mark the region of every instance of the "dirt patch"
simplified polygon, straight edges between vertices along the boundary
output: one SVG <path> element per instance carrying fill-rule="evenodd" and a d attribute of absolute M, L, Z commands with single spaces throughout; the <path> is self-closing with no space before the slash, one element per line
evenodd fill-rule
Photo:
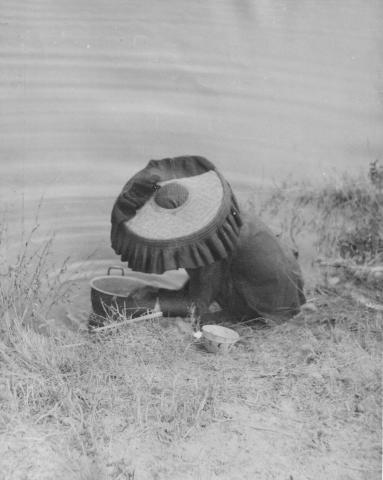
<path fill-rule="evenodd" d="M 381 478 L 381 367 L 382 313 L 335 292 L 317 294 L 312 300 L 314 305 L 288 323 L 281 325 L 234 325 L 241 338 L 229 355 L 208 354 L 193 336 L 190 322 L 180 319 L 165 319 L 136 324 L 102 335 L 68 333 L 62 340 L 30 332 L 19 340 L 13 336 L 15 350 L 2 352 L 6 361 L 2 366 L 0 480 L 68 479 L 133 480 L 212 479 L 246 479 L 305 480 L 309 479 L 376 480 Z"/>
<path fill-rule="evenodd" d="M 1 434 L 0 451 L 0 480 L 50 480 L 54 479 L 61 480 L 81 480 L 91 478 L 98 480 L 105 477 L 99 477 L 99 469 L 93 460 L 78 452 L 70 449 L 65 435 L 57 429 L 19 421 L 17 425 L 13 424 L 9 431 Z"/>

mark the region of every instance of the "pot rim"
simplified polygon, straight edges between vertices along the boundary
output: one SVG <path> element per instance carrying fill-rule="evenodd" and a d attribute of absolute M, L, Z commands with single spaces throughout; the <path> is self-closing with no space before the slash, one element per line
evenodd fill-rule
<path fill-rule="evenodd" d="M 126 294 L 112 293 L 114 292 L 107 291 L 95 286 L 94 282 L 98 280 L 109 279 L 113 279 L 117 278 L 121 280 L 132 280 L 128 277 L 116 275 L 104 275 L 102 276 L 98 276 L 91 279 L 89 283 L 92 290 L 97 291 L 95 292 L 101 293 L 115 297 L 127 298 L 128 295 Z M 144 286 L 147 284 L 141 280 L 134 279 L 135 283 L 136 281 L 137 286 Z"/>

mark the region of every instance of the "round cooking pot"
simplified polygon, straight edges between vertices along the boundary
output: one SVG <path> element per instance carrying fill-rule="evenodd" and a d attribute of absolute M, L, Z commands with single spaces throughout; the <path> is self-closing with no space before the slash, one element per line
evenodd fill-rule
<path fill-rule="evenodd" d="M 188 311 L 189 304 L 187 291 L 187 287 L 178 290 L 174 290 L 159 288 L 155 286 L 148 285 L 148 281 L 138 278 L 126 276 L 122 267 L 116 266 L 110 266 L 107 271 L 107 275 L 96 277 L 90 281 L 91 293 L 91 300 L 93 311 L 100 320 L 108 317 L 115 318 L 119 314 L 125 316 L 134 316 L 139 315 L 149 309 L 154 309 L 156 302 L 159 302 L 159 307 L 165 316 L 186 316 Z M 121 271 L 121 275 L 112 275 L 110 274 L 113 269 Z"/>
<path fill-rule="evenodd" d="M 130 277 L 125 277 L 124 269 L 122 267 L 112 266 L 107 269 L 107 275 L 93 278 L 90 283 L 91 291 L 91 302 L 94 313 L 102 317 L 113 316 L 118 312 L 123 315 L 132 314 L 141 308 L 141 314 L 143 309 L 153 308 L 155 305 L 138 305 L 134 298 L 134 292 L 141 289 L 147 289 L 148 285 L 142 280 Z M 112 275 L 110 274 L 113 269 L 121 271 L 121 275 Z"/>

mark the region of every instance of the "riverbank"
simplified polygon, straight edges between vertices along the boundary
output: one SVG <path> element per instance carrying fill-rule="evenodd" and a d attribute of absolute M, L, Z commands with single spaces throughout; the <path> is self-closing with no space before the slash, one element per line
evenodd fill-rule
<path fill-rule="evenodd" d="M 44 290 L 50 269 L 48 252 L 55 246 L 49 241 L 39 248 L 26 236 L 17 264 L 2 265 L 0 361 L 0 480 L 37 479 L 213 479 L 381 479 L 381 357 L 383 305 L 381 284 L 382 248 L 382 185 L 371 176 L 343 177 L 320 187 L 287 182 L 266 193 L 260 191 L 240 201 L 248 214 L 255 212 L 263 217 L 283 240 L 298 248 L 306 282 L 308 304 L 297 317 L 282 325 L 262 324 L 234 326 L 242 337 L 229 357 L 207 354 L 192 336 L 190 323 L 185 319 L 158 320 L 121 329 L 111 334 L 89 335 L 78 330 L 60 327 L 49 314 L 52 303 L 71 301 L 70 292 L 65 290 L 58 277 Z"/>

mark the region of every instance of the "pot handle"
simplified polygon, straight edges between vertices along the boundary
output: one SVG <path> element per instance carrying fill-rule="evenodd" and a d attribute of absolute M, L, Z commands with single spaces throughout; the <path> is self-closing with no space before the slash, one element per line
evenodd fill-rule
<path fill-rule="evenodd" d="M 109 276 L 112 269 L 116 269 L 121 271 L 122 276 L 124 276 L 125 275 L 123 267 L 117 266 L 110 266 L 107 271 L 107 275 Z"/>

